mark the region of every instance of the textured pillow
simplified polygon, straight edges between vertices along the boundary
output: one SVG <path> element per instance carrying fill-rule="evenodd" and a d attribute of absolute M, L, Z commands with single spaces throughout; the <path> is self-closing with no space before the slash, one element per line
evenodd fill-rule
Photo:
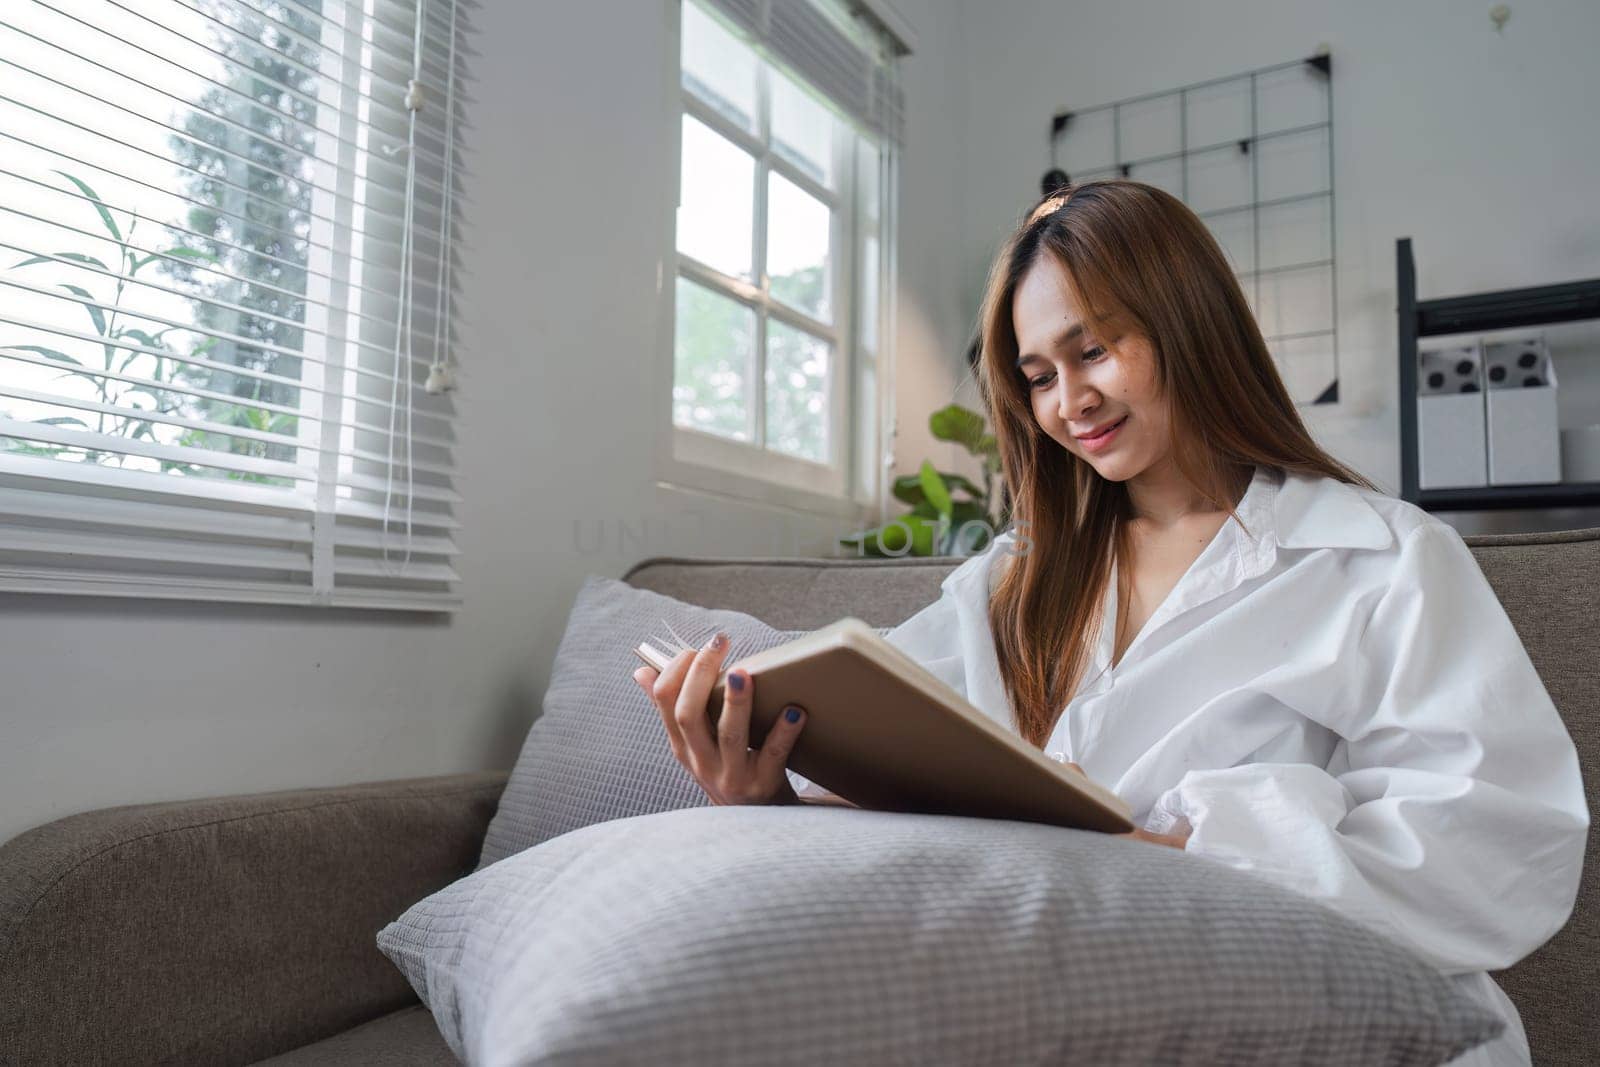
<path fill-rule="evenodd" d="M 708 806 L 590 825 L 487 867 L 418 903 L 378 934 L 378 946 L 403 970 L 456 1054 L 472 1065 L 556 1063 L 963 1064 L 973 1063 L 1438 1065 L 1498 1034 L 1505 1024 L 1399 946 L 1312 900 L 1235 869 L 1160 846 L 1032 823 L 833 808 Z"/>
<path fill-rule="evenodd" d="M 489 827 L 478 863 L 481 867 L 573 829 L 606 820 L 707 804 L 709 800 L 692 776 L 673 756 L 659 713 L 630 676 L 641 663 L 631 650 L 642 640 L 669 639 L 668 626 L 685 640 L 698 646 L 720 629 L 731 638 L 727 663 L 799 636 L 804 631 L 779 631 L 742 612 L 702 608 L 609 578 L 589 576 L 580 588 L 555 658 L 541 716 L 531 727 Z"/>

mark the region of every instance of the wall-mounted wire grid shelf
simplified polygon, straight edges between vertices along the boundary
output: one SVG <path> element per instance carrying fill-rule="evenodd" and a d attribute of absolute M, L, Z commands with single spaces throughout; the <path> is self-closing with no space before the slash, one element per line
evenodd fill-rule
<path fill-rule="evenodd" d="M 1157 185 L 1181 199 L 1207 224 L 1227 254 L 1292 396 L 1301 405 L 1337 404 L 1339 380 L 1331 58 L 1326 52 L 1302 59 L 1100 105 L 1054 114 L 1050 128 L 1050 166 L 1044 180 L 1046 192 L 1063 184 L 1122 177 Z"/>

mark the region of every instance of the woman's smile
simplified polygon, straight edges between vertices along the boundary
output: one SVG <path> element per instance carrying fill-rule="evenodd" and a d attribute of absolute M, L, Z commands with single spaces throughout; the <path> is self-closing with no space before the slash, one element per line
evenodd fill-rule
<path fill-rule="evenodd" d="M 1078 443 L 1087 451 L 1091 453 L 1098 453 L 1109 448 L 1118 436 L 1120 429 L 1127 420 L 1129 416 L 1123 416 L 1102 433 L 1096 436 L 1081 436 L 1077 438 Z"/>

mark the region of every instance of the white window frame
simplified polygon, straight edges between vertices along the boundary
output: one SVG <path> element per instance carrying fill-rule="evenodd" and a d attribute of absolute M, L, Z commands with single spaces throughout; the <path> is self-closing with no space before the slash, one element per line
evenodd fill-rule
<path fill-rule="evenodd" d="M 865 523 L 881 509 L 884 463 L 865 461 L 864 450 L 877 455 L 886 425 L 890 333 L 886 326 L 891 274 L 881 265 L 877 352 L 862 353 L 857 288 L 863 231 L 857 185 L 857 131 L 839 117 L 833 149 L 838 190 L 828 190 L 775 151 L 771 143 L 769 69 L 773 61 L 758 47 L 757 135 L 750 133 L 703 102 L 681 84 L 682 5 L 695 0 L 666 0 L 669 30 L 663 81 L 661 127 L 670 139 L 665 154 L 670 174 L 663 205 L 664 233 L 656 270 L 659 322 L 654 394 L 656 465 L 661 484 Z M 746 279 L 731 277 L 678 252 L 676 225 L 682 167 L 682 124 L 688 114 L 753 157 L 755 168 L 753 257 L 765 277 L 767 174 L 776 172 L 830 207 L 834 325 L 826 325 L 786 305 Z M 756 361 L 747 398 L 757 432 L 755 441 L 747 442 L 675 424 L 672 400 L 676 366 L 676 287 L 680 275 L 757 310 Z M 755 442 L 764 438 L 766 327 L 769 317 L 804 330 L 833 344 L 828 376 L 829 464 L 778 453 Z M 894 205 L 880 204 L 880 253 L 884 248 Z M 860 386 L 865 375 L 878 385 L 868 398 Z"/>

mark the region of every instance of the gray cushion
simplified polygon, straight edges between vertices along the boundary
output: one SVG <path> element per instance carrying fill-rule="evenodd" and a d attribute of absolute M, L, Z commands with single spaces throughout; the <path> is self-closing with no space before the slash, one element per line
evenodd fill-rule
<path fill-rule="evenodd" d="M 673 756 L 659 713 L 631 677 L 640 664 L 632 649 L 642 640 L 669 637 L 667 626 L 697 647 L 719 629 L 731 638 L 727 663 L 795 637 L 742 612 L 701 608 L 609 578 L 590 576 L 579 590 L 554 661 L 541 716 L 533 723 L 484 840 L 480 867 L 568 831 L 605 820 L 710 803 L 690 773 Z"/>
<path fill-rule="evenodd" d="M 653 814 L 589 826 L 487 867 L 418 903 L 377 938 L 433 1012 L 447 1043 L 468 1062 L 606 1064 L 626 1062 L 799 1064 L 970 1063 L 1438 1065 L 1496 1035 L 1504 1024 L 1402 948 L 1311 900 L 1215 862 L 1159 846 L 1031 823 L 828 808 L 715 806 Z"/>

